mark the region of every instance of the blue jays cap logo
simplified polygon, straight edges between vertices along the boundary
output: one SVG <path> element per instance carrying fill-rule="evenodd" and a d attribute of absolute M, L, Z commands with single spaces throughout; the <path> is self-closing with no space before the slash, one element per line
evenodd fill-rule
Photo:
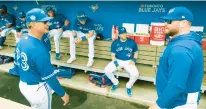
<path fill-rule="evenodd" d="M 173 8 L 169 10 L 169 14 L 170 13 L 174 12 L 175 8 Z"/>
<path fill-rule="evenodd" d="M 33 21 L 37 20 L 36 19 L 36 16 L 33 15 L 29 18 Z"/>

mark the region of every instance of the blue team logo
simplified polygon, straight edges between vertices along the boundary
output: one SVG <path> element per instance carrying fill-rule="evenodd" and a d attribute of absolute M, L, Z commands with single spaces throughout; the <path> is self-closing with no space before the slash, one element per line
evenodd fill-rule
<path fill-rule="evenodd" d="M 19 8 L 18 7 L 17 5 L 14 5 L 13 8 L 15 11 Z"/>
<path fill-rule="evenodd" d="M 36 19 L 36 16 L 33 15 L 29 18 L 33 21 L 37 20 Z"/>
<path fill-rule="evenodd" d="M 94 13 L 99 7 L 98 4 L 94 5 L 91 5 L 90 7 Z"/>

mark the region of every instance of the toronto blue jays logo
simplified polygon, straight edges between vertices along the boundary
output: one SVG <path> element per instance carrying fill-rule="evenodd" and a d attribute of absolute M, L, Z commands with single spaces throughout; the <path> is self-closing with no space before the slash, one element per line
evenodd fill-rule
<path fill-rule="evenodd" d="M 95 30 L 98 31 L 104 31 L 104 28 L 102 24 L 94 24 Z"/>
<path fill-rule="evenodd" d="M 14 5 L 13 8 L 15 11 L 19 8 L 18 7 L 17 5 Z"/>
<path fill-rule="evenodd" d="M 94 13 L 99 7 L 98 4 L 94 4 L 96 5 L 91 5 L 90 7 Z"/>

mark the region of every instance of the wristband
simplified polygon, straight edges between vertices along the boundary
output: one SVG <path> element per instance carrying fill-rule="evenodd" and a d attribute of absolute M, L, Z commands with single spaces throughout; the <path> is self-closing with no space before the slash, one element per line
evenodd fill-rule
<path fill-rule="evenodd" d="M 83 40 L 83 41 L 87 39 L 86 36 L 84 36 L 80 38 Z"/>
<path fill-rule="evenodd" d="M 75 35 L 74 37 L 76 40 L 77 36 L 77 35 Z"/>
<path fill-rule="evenodd" d="M 114 64 L 117 68 L 119 65 L 117 61 L 114 61 Z"/>

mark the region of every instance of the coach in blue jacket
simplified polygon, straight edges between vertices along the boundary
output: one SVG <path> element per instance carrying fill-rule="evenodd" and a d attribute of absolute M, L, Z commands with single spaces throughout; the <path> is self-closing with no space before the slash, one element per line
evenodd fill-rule
<path fill-rule="evenodd" d="M 156 88 L 158 96 L 157 102 L 151 105 L 149 109 L 196 109 L 200 99 L 200 90 L 204 72 L 203 70 L 204 66 L 203 53 L 201 47 L 201 43 L 202 37 L 195 33 L 190 31 L 191 24 L 193 20 L 193 15 L 187 8 L 183 7 L 176 7 L 171 9 L 166 16 L 162 17 L 165 21 L 166 25 L 165 26 L 165 33 L 173 38 L 172 39 L 162 55 L 161 54 L 160 59 L 156 77 Z"/>

